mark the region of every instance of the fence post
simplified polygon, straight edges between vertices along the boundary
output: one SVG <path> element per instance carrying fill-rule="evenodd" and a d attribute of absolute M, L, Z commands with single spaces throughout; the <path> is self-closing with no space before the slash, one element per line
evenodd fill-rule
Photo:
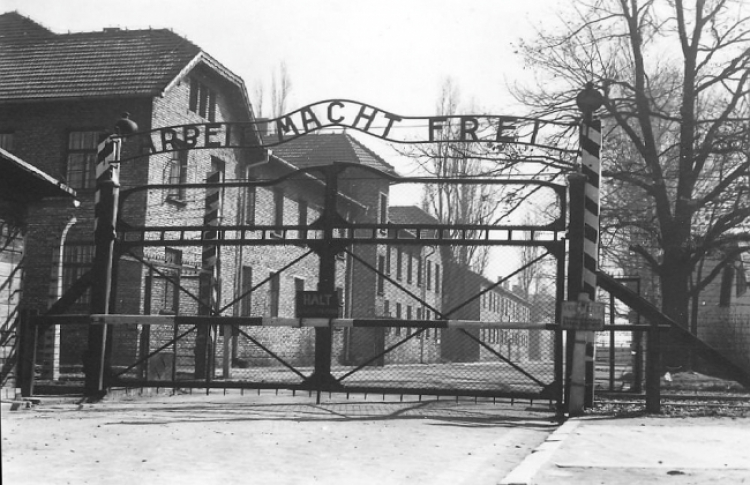
<path fill-rule="evenodd" d="M 38 312 L 34 310 L 22 310 L 19 317 L 18 334 L 18 355 L 17 380 L 23 397 L 31 397 L 34 391 L 35 379 L 36 356 L 38 341 L 38 327 L 34 321 L 34 317 L 38 315 Z"/>
<path fill-rule="evenodd" d="M 199 315 L 210 316 L 214 314 L 218 300 L 218 283 L 217 279 L 218 249 L 217 242 L 218 234 L 216 227 L 219 223 L 221 204 L 221 187 L 217 186 L 222 182 L 222 170 L 213 171 L 207 178 L 206 183 L 216 185 L 206 189 L 202 258 L 202 268 L 199 279 L 199 299 L 201 303 L 198 310 Z M 212 378 L 214 364 L 213 360 L 214 352 L 211 332 L 213 325 L 200 324 L 196 330 L 195 351 L 195 379 L 205 379 L 208 383 Z"/>
<path fill-rule="evenodd" d="M 657 414 L 661 412 L 660 401 L 660 370 L 661 366 L 660 361 L 660 330 L 657 323 L 652 322 L 649 327 L 648 332 L 646 369 L 646 412 Z"/>
<path fill-rule="evenodd" d="M 583 275 L 583 209 L 585 185 L 585 176 L 579 173 L 573 173 L 568 176 L 569 192 L 569 203 L 570 219 L 568 229 L 568 301 L 577 300 L 582 287 Z M 577 349 L 578 333 L 574 330 L 567 330 L 566 349 L 566 371 L 565 404 L 567 412 L 574 415 L 583 412 L 583 396 L 584 376 L 578 372 L 577 360 L 583 359 L 583 348 Z"/>

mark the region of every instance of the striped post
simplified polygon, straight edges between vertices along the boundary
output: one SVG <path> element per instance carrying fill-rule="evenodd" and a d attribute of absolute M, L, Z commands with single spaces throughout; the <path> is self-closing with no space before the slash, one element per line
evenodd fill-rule
<path fill-rule="evenodd" d="M 96 183 L 94 214 L 94 228 L 95 252 L 92 270 L 94 277 L 91 293 L 91 302 L 90 306 L 92 314 L 109 314 L 109 304 L 112 285 L 112 268 L 119 189 L 119 165 L 121 146 L 121 140 L 117 135 L 102 136 L 97 148 Z M 88 348 L 83 361 L 86 377 L 85 390 L 87 397 L 100 397 L 106 392 L 104 378 L 108 357 L 106 348 L 107 344 L 107 326 L 97 326 L 91 325 L 88 334 Z"/>
<path fill-rule="evenodd" d="M 590 116 L 584 116 L 581 133 L 581 170 L 586 177 L 584 195 L 584 206 L 583 263 L 582 294 L 588 295 L 589 300 L 594 301 L 596 297 L 599 243 L 600 185 L 601 168 L 600 157 L 600 150 L 602 141 L 601 128 L 601 120 L 594 119 Z M 584 407 L 593 407 L 594 400 L 595 360 L 595 332 L 586 332 Z"/>
<path fill-rule="evenodd" d="M 584 199 L 584 227 L 583 282 L 582 291 L 588 294 L 590 300 L 594 302 L 596 295 L 596 286 L 598 266 L 599 236 L 599 222 L 600 202 L 599 185 L 601 172 L 600 155 L 600 149 L 602 140 L 601 133 L 601 121 L 597 119 L 588 119 L 583 122 L 581 133 L 581 170 L 586 177 Z"/>
<path fill-rule="evenodd" d="M 579 153 L 580 173 L 569 175 L 570 189 L 570 205 L 568 299 L 574 301 L 587 300 L 594 301 L 596 294 L 599 229 L 599 184 L 601 171 L 599 158 L 601 143 L 601 121 L 593 119 L 593 113 L 603 105 L 603 96 L 594 88 L 592 83 L 587 83 L 586 88 L 577 94 L 576 103 L 583 114 L 580 132 L 580 146 Z M 582 414 L 584 407 L 593 406 L 594 389 L 595 333 L 591 331 L 569 331 L 567 356 L 569 384 L 566 389 L 566 397 L 568 412 L 572 415 Z"/>
<path fill-rule="evenodd" d="M 199 308 L 199 314 L 207 316 L 212 314 L 216 311 L 219 300 L 218 271 L 218 250 L 217 241 L 218 233 L 215 228 L 219 225 L 221 194 L 221 186 L 206 188 L 204 220 L 205 229 L 203 233 L 202 268 L 200 279 L 199 298 L 202 303 Z M 207 326 L 197 328 L 196 343 L 195 378 L 210 380 L 213 367 L 213 346 L 211 328 Z M 221 171 L 210 173 L 206 180 L 207 184 L 221 184 Z"/>

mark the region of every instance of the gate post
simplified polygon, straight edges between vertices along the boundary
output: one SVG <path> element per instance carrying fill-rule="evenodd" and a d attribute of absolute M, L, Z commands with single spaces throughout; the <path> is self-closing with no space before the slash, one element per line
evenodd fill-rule
<path fill-rule="evenodd" d="M 24 309 L 20 312 L 17 329 L 17 347 L 16 388 L 20 387 L 22 397 L 31 397 L 34 391 L 36 364 L 36 356 L 38 341 L 38 325 L 33 321 L 33 317 L 37 316 L 38 312 L 34 310 Z"/>
<path fill-rule="evenodd" d="M 599 223 L 599 185 L 601 169 L 600 160 L 601 134 L 601 121 L 593 118 L 593 112 L 602 106 L 602 96 L 590 83 L 577 95 L 576 102 L 578 107 L 583 114 L 580 136 L 580 173 L 583 177 L 571 177 L 571 233 L 569 287 L 569 300 L 579 300 L 582 296 L 594 302 L 596 296 L 598 263 Z M 595 332 L 588 331 L 569 334 L 569 339 L 574 347 L 568 354 L 572 359 L 568 369 L 571 369 L 568 408 L 569 413 L 574 414 L 582 412 L 583 408 L 593 406 L 594 397 L 595 361 Z M 583 387 L 575 386 L 582 380 Z M 583 369 L 583 376 L 579 375 L 579 369 Z"/>
<path fill-rule="evenodd" d="M 109 312 L 112 283 L 112 267 L 119 192 L 119 164 L 122 139 L 117 135 L 109 135 L 100 140 L 97 151 L 94 234 L 95 250 L 92 272 L 93 276 L 90 309 L 91 314 L 105 314 Z M 85 389 L 85 396 L 89 398 L 98 398 L 106 394 L 104 377 L 108 356 L 106 355 L 107 325 L 89 323 L 88 336 L 88 349 L 84 355 Z"/>
<path fill-rule="evenodd" d="M 335 164 L 325 166 L 325 197 L 323 211 L 320 219 L 323 236 L 320 244 L 314 246 L 319 257 L 319 272 L 318 291 L 326 293 L 334 293 L 336 281 L 336 256 L 341 248 L 335 242 L 333 236 L 334 226 L 341 221 L 337 211 L 338 175 L 343 169 Z M 307 384 L 319 390 L 337 388 L 340 384 L 331 373 L 332 343 L 332 328 L 330 326 L 323 328 L 315 327 L 315 368 L 313 374 L 307 379 Z"/>

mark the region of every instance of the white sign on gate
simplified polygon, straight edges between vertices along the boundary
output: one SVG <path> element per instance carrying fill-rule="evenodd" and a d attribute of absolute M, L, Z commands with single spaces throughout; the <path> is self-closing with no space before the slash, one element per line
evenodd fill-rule
<path fill-rule="evenodd" d="M 561 302 L 561 328 L 565 330 L 598 331 L 602 331 L 605 320 L 605 304 L 603 303 L 585 300 L 587 301 L 565 301 Z"/>

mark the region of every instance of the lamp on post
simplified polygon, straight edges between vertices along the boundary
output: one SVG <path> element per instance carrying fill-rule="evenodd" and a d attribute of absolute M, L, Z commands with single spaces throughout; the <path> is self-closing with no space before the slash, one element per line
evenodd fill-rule
<path fill-rule="evenodd" d="M 109 314 L 109 304 L 112 285 L 112 268 L 119 193 L 119 166 L 122 137 L 135 133 L 138 128 L 136 123 L 129 119 L 129 113 L 125 113 L 115 124 L 115 134 L 101 136 L 97 150 L 94 234 L 95 250 L 92 271 L 93 279 L 90 308 L 90 314 Z M 106 394 L 104 376 L 108 358 L 106 350 L 107 338 L 107 325 L 89 323 L 88 348 L 84 356 L 85 394 L 87 398 L 100 398 Z"/>

